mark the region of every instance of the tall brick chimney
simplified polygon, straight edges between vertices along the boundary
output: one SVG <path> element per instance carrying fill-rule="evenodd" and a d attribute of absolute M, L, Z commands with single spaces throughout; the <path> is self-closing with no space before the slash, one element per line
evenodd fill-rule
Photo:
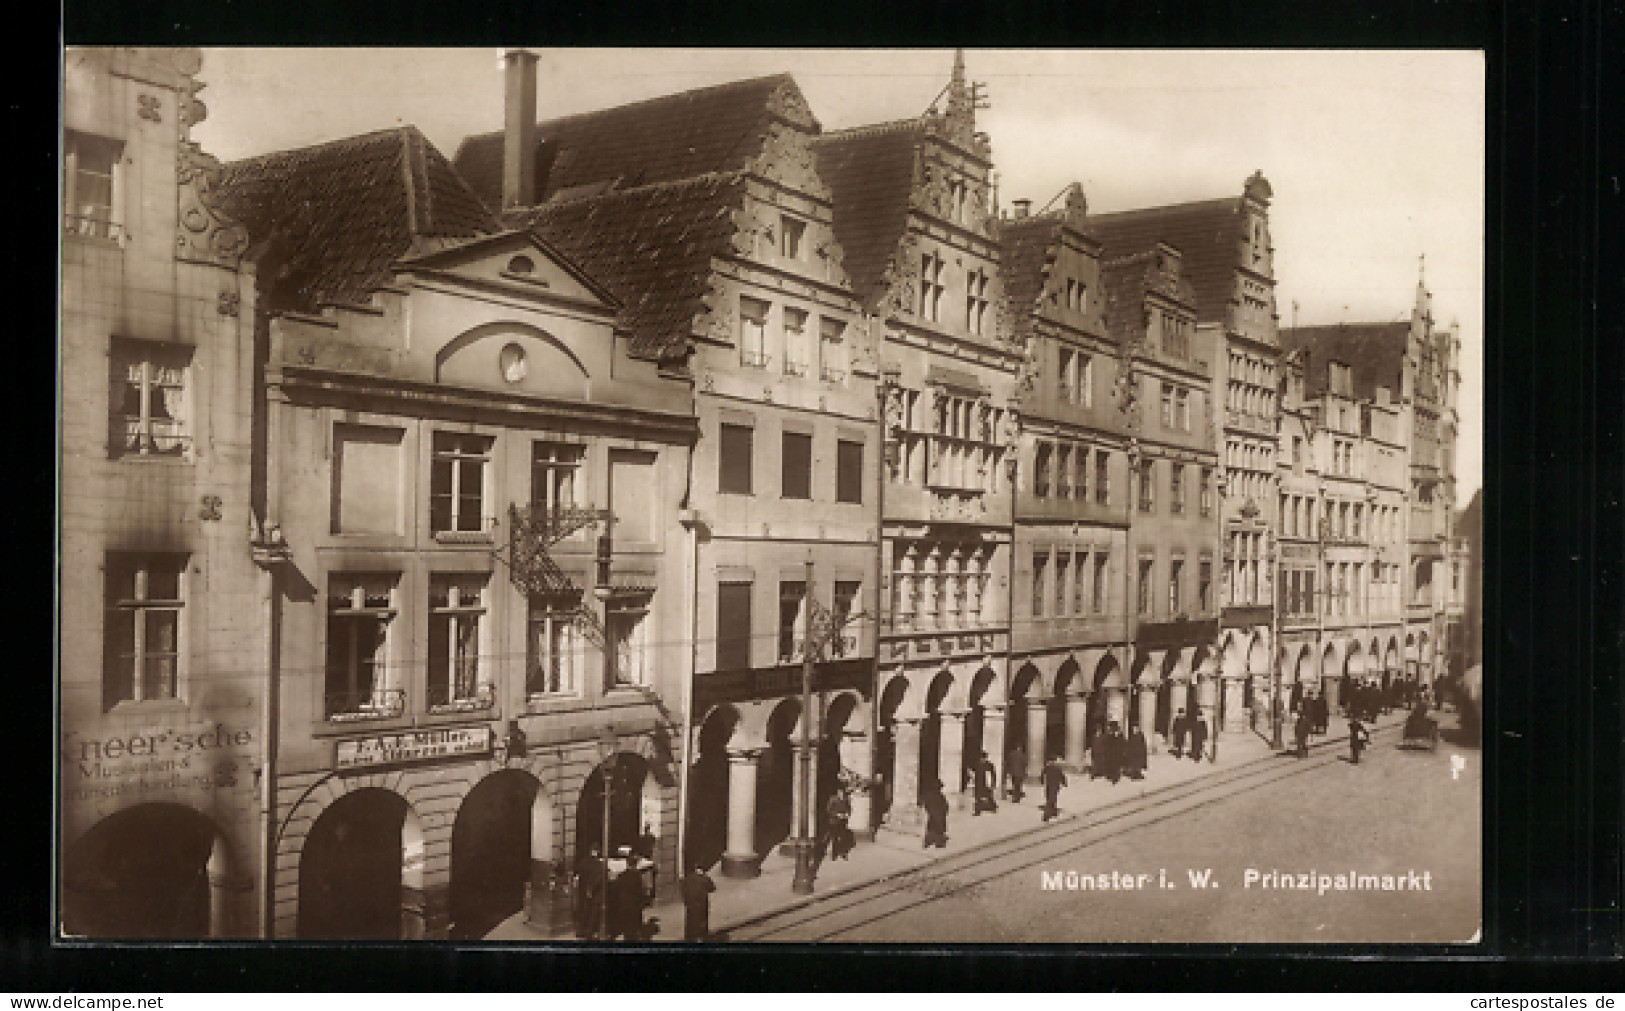
<path fill-rule="evenodd" d="M 504 54 L 505 77 L 505 122 L 503 152 L 502 209 L 531 206 L 537 202 L 535 170 L 536 124 L 536 54 L 522 49 L 508 49 Z"/>

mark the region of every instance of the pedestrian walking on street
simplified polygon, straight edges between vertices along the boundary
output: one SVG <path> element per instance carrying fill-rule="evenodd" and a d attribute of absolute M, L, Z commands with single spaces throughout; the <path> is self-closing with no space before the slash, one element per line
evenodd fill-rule
<path fill-rule="evenodd" d="M 1173 721 L 1171 728 L 1171 750 L 1175 759 L 1183 757 L 1185 739 L 1188 727 L 1185 710 L 1179 709 Z"/>
<path fill-rule="evenodd" d="M 821 863 L 827 847 L 831 860 L 847 859 L 848 855 L 855 843 L 849 824 L 851 809 L 846 789 L 837 787 L 832 793 L 825 809 L 825 830 L 819 842 L 815 860 Z"/>
<path fill-rule="evenodd" d="M 1311 727 L 1311 721 L 1306 707 L 1300 711 L 1295 727 L 1296 756 L 1300 759 L 1307 757 L 1308 751 L 1308 743 Z"/>
<path fill-rule="evenodd" d="M 584 939 L 599 937 L 603 926 L 603 890 L 606 884 L 605 878 L 606 868 L 600 855 L 598 846 L 595 842 L 577 861 L 574 892 L 575 906 L 575 920 L 577 936 Z"/>
<path fill-rule="evenodd" d="M 1020 803 L 1024 797 L 1023 785 L 1026 772 L 1027 754 L 1023 746 L 1018 744 L 1008 755 L 1006 767 L 1006 776 L 1009 782 L 1009 798 L 1012 803 Z"/>
<path fill-rule="evenodd" d="M 685 914 L 684 939 L 688 941 L 702 941 L 707 939 L 709 931 L 710 894 L 716 891 L 715 883 L 701 866 L 695 864 L 679 883 Z"/>
<path fill-rule="evenodd" d="M 1193 762 L 1200 762 L 1203 756 L 1203 750 L 1207 736 L 1207 728 L 1204 720 L 1199 716 L 1193 715 L 1188 720 L 1188 726 L 1191 740 L 1190 747 L 1190 756 Z"/>
<path fill-rule="evenodd" d="M 1147 741 L 1140 726 L 1136 724 L 1131 727 L 1130 735 L 1127 740 L 1124 773 L 1131 780 L 1142 780 L 1148 766 L 1148 748 Z"/>
<path fill-rule="evenodd" d="M 1370 738 L 1369 733 L 1359 719 L 1355 717 L 1350 720 L 1349 740 L 1351 764 L 1359 764 L 1359 757 L 1362 750 L 1369 744 Z"/>
<path fill-rule="evenodd" d="M 926 824 L 922 848 L 946 848 L 948 840 L 947 825 L 949 803 L 943 792 L 941 783 L 939 779 L 932 784 L 923 800 L 923 804 L 926 814 Z"/>
<path fill-rule="evenodd" d="M 1043 821 L 1047 822 L 1059 814 L 1058 801 L 1060 790 L 1069 784 L 1059 758 L 1052 758 L 1045 764 L 1042 775 L 1045 798 L 1043 810 Z"/>
<path fill-rule="evenodd" d="M 985 812 L 997 812 L 995 790 L 998 777 L 996 768 L 985 751 L 980 756 L 974 771 L 975 779 L 975 796 L 973 817 Z"/>

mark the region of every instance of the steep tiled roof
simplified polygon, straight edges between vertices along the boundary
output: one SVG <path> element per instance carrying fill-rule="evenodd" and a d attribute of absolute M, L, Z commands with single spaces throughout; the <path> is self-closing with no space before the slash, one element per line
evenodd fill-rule
<path fill-rule="evenodd" d="M 284 293 L 291 307 L 314 309 L 319 302 L 364 303 L 372 290 L 392 279 L 391 264 L 404 255 L 443 241 L 500 231 L 499 223 L 487 212 L 444 157 L 414 126 L 380 131 L 305 148 L 258 156 L 224 165 L 217 185 L 230 214 L 249 229 L 251 243 L 276 242 L 286 276 L 294 280 L 297 290 Z"/>
<path fill-rule="evenodd" d="M 1226 322 L 1226 310 L 1234 291 L 1234 271 L 1241 261 L 1241 244 L 1247 239 L 1240 198 L 1227 198 L 1090 216 L 1088 229 L 1105 244 L 1104 257 L 1116 258 L 1152 250 L 1159 240 L 1181 250 L 1182 272 L 1195 289 L 1199 322 Z"/>
<path fill-rule="evenodd" d="M 826 134 L 815 142 L 819 175 L 832 192 L 835 236 L 842 248 L 844 263 L 856 295 L 863 304 L 871 307 L 882 294 L 885 271 L 906 228 L 915 168 L 915 151 L 924 125 L 916 119 Z"/>
<path fill-rule="evenodd" d="M 622 189 L 741 169 L 759 150 L 767 130 L 769 113 L 784 88 L 792 105 L 805 108 L 792 76 L 780 74 L 667 95 L 623 106 L 542 122 L 537 125 L 537 188 L 540 202 L 567 191 L 603 190 L 611 183 Z M 503 132 L 466 137 L 452 159 L 456 167 L 489 208 L 500 208 L 502 195 Z M 807 116 L 812 130 L 817 123 Z"/>
<path fill-rule="evenodd" d="M 696 316 L 705 309 L 713 258 L 727 252 L 735 228 L 732 212 L 744 203 L 743 173 L 710 174 L 670 183 L 640 187 L 579 200 L 556 201 L 517 215 L 517 221 L 567 256 L 610 291 L 623 304 L 622 319 L 631 331 L 631 354 L 655 360 L 679 359 L 686 353 Z"/>
<path fill-rule="evenodd" d="M 1147 292 L 1157 291 L 1192 309 L 1196 308 L 1196 293 L 1190 281 L 1183 276 L 1182 263 L 1178 273 L 1171 269 L 1165 269 L 1154 250 L 1104 261 L 1102 265 L 1101 276 L 1106 302 L 1106 323 L 1109 336 L 1120 345 L 1130 345 L 1142 339 L 1146 331 L 1146 321 L 1143 309 Z"/>
<path fill-rule="evenodd" d="M 1005 292 L 1012 309 L 1012 321 L 1014 332 L 1018 339 L 1025 338 L 1031 328 L 1033 316 L 1047 281 L 1047 267 L 1056 252 L 1065 213 L 1058 211 L 1019 219 L 1000 220 L 999 237 L 1001 248 L 1001 268 Z"/>
<path fill-rule="evenodd" d="M 1334 360 L 1350 365 L 1353 394 L 1358 399 L 1374 399 L 1376 387 L 1387 386 L 1395 399 L 1400 395 L 1404 354 L 1410 330 L 1409 321 L 1386 323 L 1363 323 L 1287 328 L 1278 331 L 1283 351 L 1305 350 L 1305 394 L 1309 399 L 1321 396 L 1327 388 L 1328 379 L 1326 362 Z"/>

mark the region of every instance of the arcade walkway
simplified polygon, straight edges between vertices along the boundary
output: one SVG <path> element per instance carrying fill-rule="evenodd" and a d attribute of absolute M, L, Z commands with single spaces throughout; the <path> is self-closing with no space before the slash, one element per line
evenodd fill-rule
<path fill-rule="evenodd" d="M 874 842 L 860 842 L 847 861 L 826 861 L 818 868 L 814 896 L 799 896 L 790 891 L 795 860 L 776 851 L 763 860 L 758 878 L 732 880 L 712 871 L 717 890 L 712 897 L 710 924 L 714 940 L 725 940 L 730 928 L 926 865 L 938 859 L 984 844 L 1016 837 L 1041 825 L 1042 790 L 1029 790 L 1020 805 L 1001 801 L 997 812 L 973 817 L 968 792 L 962 810 L 956 807 L 949 816 L 948 848 L 923 850 L 920 829 L 905 833 L 883 825 Z M 1176 760 L 1165 751 L 1152 756 L 1145 780 L 1111 783 L 1105 779 L 1090 781 L 1085 774 L 1068 774 L 1069 784 L 1061 793 L 1059 821 L 1076 818 L 1104 807 L 1142 797 L 1254 763 L 1293 760 L 1273 757 L 1267 740 L 1249 730 L 1222 735 L 1217 762 Z M 680 900 L 656 905 L 645 912 L 646 922 L 656 923 L 656 941 L 682 941 L 684 912 Z M 532 942 L 551 938 L 574 941 L 573 934 L 549 935 L 526 924 L 523 914 L 515 914 L 486 936 L 486 941 Z M 1316 751 L 1326 746 L 1345 747 L 1346 724 L 1334 719 L 1330 736 L 1310 739 Z M 1403 723 L 1405 713 L 1397 711 L 1377 720 L 1376 728 Z"/>

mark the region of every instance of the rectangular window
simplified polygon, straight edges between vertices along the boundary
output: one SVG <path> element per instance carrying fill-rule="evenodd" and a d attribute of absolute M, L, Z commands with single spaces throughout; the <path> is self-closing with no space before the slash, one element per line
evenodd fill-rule
<path fill-rule="evenodd" d="M 1212 562 L 1203 559 L 1199 562 L 1198 575 L 1198 606 L 1204 614 L 1212 610 Z"/>
<path fill-rule="evenodd" d="M 337 423 L 333 436 L 332 489 L 330 529 L 333 534 L 399 534 L 401 525 L 401 456 L 403 429 L 377 428 Z"/>
<path fill-rule="evenodd" d="M 645 640 L 646 612 L 645 607 L 624 603 L 611 609 L 607 617 L 608 644 L 613 651 L 613 662 L 607 665 L 606 674 L 610 680 L 605 686 L 606 692 L 620 687 L 646 684 Z"/>
<path fill-rule="evenodd" d="M 578 594 L 575 599 L 545 599 L 537 596 L 530 599 L 528 612 L 527 671 L 526 693 L 532 696 L 555 695 L 573 695 L 579 692 L 580 647 L 575 622 L 575 607 L 579 602 Z"/>
<path fill-rule="evenodd" d="M 1074 351 L 1061 347 L 1058 351 L 1057 380 L 1059 397 L 1063 402 L 1072 403 L 1076 401 L 1075 368 L 1077 355 Z"/>
<path fill-rule="evenodd" d="M 1139 507 L 1141 512 L 1146 513 L 1152 512 L 1154 508 L 1155 461 L 1146 460 L 1141 463 L 1139 479 Z"/>
<path fill-rule="evenodd" d="M 769 360 L 766 351 L 765 335 L 768 315 L 770 306 L 768 302 L 746 296 L 740 296 L 740 342 L 741 364 L 746 367 L 764 369 L 768 366 Z"/>
<path fill-rule="evenodd" d="M 810 362 L 810 349 L 808 345 L 807 323 L 808 313 L 800 309 L 792 307 L 784 307 L 781 318 L 783 335 L 784 357 L 783 371 L 786 375 L 799 376 L 807 376 Z"/>
<path fill-rule="evenodd" d="M 942 258 L 931 253 L 925 253 L 922 257 L 919 315 L 924 319 L 931 322 L 937 322 L 940 316 L 941 300 L 945 289 L 941 281 L 944 266 Z"/>
<path fill-rule="evenodd" d="M 1088 462 L 1091 452 L 1087 447 L 1077 446 L 1074 453 L 1074 472 L 1073 495 L 1076 500 L 1087 500 L 1088 496 L 1087 480 L 1088 476 Z"/>
<path fill-rule="evenodd" d="M 1054 598 L 1055 604 L 1053 613 L 1057 617 L 1062 617 L 1068 614 L 1066 595 L 1071 585 L 1070 570 L 1071 556 L 1070 552 L 1058 551 L 1056 555 L 1056 570 L 1054 584 Z"/>
<path fill-rule="evenodd" d="M 1100 505 L 1109 505 L 1109 471 L 1108 452 L 1104 450 L 1095 450 L 1095 483 L 1094 487 L 1096 503 Z"/>
<path fill-rule="evenodd" d="M 781 581 L 779 586 L 778 659 L 781 664 L 792 662 L 801 658 L 802 640 L 804 636 L 803 625 L 803 611 L 808 585 L 803 581 Z"/>
<path fill-rule="evenodd" d="M 1172 559 L 1169 568 L 1169 616 L 1173 617 L 1181 614 L 1181 588 L 1183 568 L 1183 559 Z"/>
<path fill-rule="evenodd" d="M 109 553 L 105 560 L 105 607 L 103 700 L 106 710 L 120 703 L 177 698 L 184 577 L 188 556 Z"/>
<path fill-rule="evenodd" d="M 717 589 L 716 671 L 744 670 L 751 668 L 752 607 L 751 603 L 753 584 L 749 582 L 720 582 Z"/>
<path fill-rule="evenodd" d="M 971 333 L 980 335 L 985 333 L 988 305 L 987 290 L 989 282 L 989 276 L 985 271 L 973 270 L 967 273 L 967 294 L 966 298 L 967 316 L 967 328 Z"/>
<path fill-rule="evenodd" d="M 836 319 L 822 318 L 820 322 L 820 377 L 825 382 L 842 383 L 846 380 L 849 366 L 845 338 L 846 323 Z"/>
<path fill-rule="evenodd" d="M 64 230 L 66 234 L 111 239 L 120 238 L 119 220 L 115 207 L 115 178 L 123 146 L 119 141 L 68 130 L 64 137 Z"/>
<path fill-rule="evenodd" d="M 752 495 L 753 429 L 749 426 L 721 423 L 720 428 L 719 451 L 719 491 L 723 493 Z"/>
<path fill-rule="evenodd" d="M 1214 488 L 1213 472 L 1211 468 L 1202 468 L 1200 475 L 1200 487 L 1199 491 L 1200 501 L 1200 515 L 1205 518 L 1211 515 L 1213 506 Z"/>
<path fill-rule="evenodd" d="M 1182 389 L 1175 392 L 1175 419 L 1177 427 L 1182 431 L 1187 432 L 1191 431 L 1189 395 L 1188 391 Z"/>
<path fill-rule="evenodd" d="M 1170 464 L 1170 512 L 1180 514 L 1184 512 L 1184 477 L 1185 465 L 1175 462 Z"/>
<path fill-rule="evenodd" d="M 328 718 L 384 718 L 404 714 L 404 691 L 393 686 L 387 662 L 387 631 L 396 611 L 394 600 L 398 575 L 378 573 L 333 573 L 329 575 L 324 714 Z"/>
<path fill-rule="evenodd" d="M 1091 597 L 1092 608 L 1095 614 L 1104 614 L 1107 596 L 1108 555 L 1102 552 L 1097 552 L 1094 556 L 1094 576 Z"/>
<path fill-rule="evenodd" d="M 864 446 L 861 442 L 845 440 L 837 440 L 837 477 L 836 502 L 861 504 L 862 500 Z"/>
<path fill-rule="evenodd" d="M 1056 498 L 1066 499 L 1071 497 L 1071 484 L 1072 472 L 1071 447 L 1066 444 L 1061 444 L 1057 447 L 1055 468 L 1056 480 Z"/>
<path fill-rule="evenodd" d="M 608 533 L 618 541 L 649 543 L 655 542 L 657 490 L 655 453 L 614 449 L 609 452 L 609 502 L 614 522 Z"/>
<path fill-rule="evenodd" d="M 785 258 L 795 260 L 801 259 L 806 228 L 806 222 L 787 216 L 781 216 L 780 245 L 780 254 Z"/>
<path fill-rule="evenodd" d="M 1035 459 L 1033 483 L 1033 495 L 1038 498 L 1048 498 L 1051 480 L 1052 447 L 1049 443 L 1041 441 L 1035 444 Z"/>
<path fill-rule="evenodd" d="M 481 696 L 480 659 L 480 622 L 485 612 L 484 591 L 488 577 L 484 574 L 432 575 L 430 584 L 427 675 L 427 701 L 430 709 L 465 707 L 479 701 Z M 489 701 L 489 687 L 483 695 Z"/>
<path fill-rule="evenodd" d="M 1045 603 L 1048 591 L 1048 571 L 1049 553 L 1045 551 L 1035 551 L 1033 557 L 1031 609 L 1034 617 L 1043 617 L 1045 612 Z"/>
<path fill-rule="evenodd" d="M 1138 613 L 1143 616 L 1150 616 L 1152 612 L 1154 560 L 1150 559 L 1141 559 L 1139 563 L 1138 602 Z"/>
<path fill-rule="evenodd" d="M 832 656 L 838 657 L 855 655 L 858 648 L 856 617 L 861 586 L 861 581 L 838 580 L 834 583 L 832 605 L 832 622 L 837 634 L 831 646 Z"/>
<path fill-rule="evenodd" d="M 1074 615 L 1082 615 L 1085 611 L 1087 598 L 1089 562 L 1087 553 L 1079 552 L 1075 554 L 1073 569 L 1072 607 Z"/>
<path fill-rule="evenodd" d="M 1168 384 L 1162 384 L 1161 391 L 1161 424 L 1164 429 L 1171 429 L 1175 427 L 1174 414 L 1174 391 L 1172 386 Z"/>
<path fill-rule="evenodd" d="M 555 513 L 576 507 L 578 503 L 576 495 L 577 484 L 585 447 L 578 445 L 537 441 L 532 443 L 531 484 L 531 501 L 533 510 L 544 510 Z"/>
<path fill-rule="evenodd" d="M 1092 367 L 1093 360 L 1091 356 L 1080 352 L 1077 357 L 1075 369 L 1076 375 L 1075 387 L 1077 391 L 1076 402 L 1086 408 L 1092 406 L 1092 390 L 1093 386 Z"/>
<path fill-rule="evenodd" d="M 111 351 L 112 370 L 110 455 L 115 458 L 126 456 L 184 456 L 191 445 L 188 396 L 192 348 L 141 341 L 114 339 Z"/>
<path fill-rule="evenodd" d="M 436 431 L 433 435 L 433 457 L 431 469 L 430 519 L 432 532 L 480 532 L 487 528 L 487 519 L 483 512 L 484 486 L 493 440 L 488 437 Z"/>
<path fill-rule="evenodd" d="M 784 431 L 782 435 L 782 483 L 781 496 L 786 499 L 811 499 L 812 435 Z"/>

